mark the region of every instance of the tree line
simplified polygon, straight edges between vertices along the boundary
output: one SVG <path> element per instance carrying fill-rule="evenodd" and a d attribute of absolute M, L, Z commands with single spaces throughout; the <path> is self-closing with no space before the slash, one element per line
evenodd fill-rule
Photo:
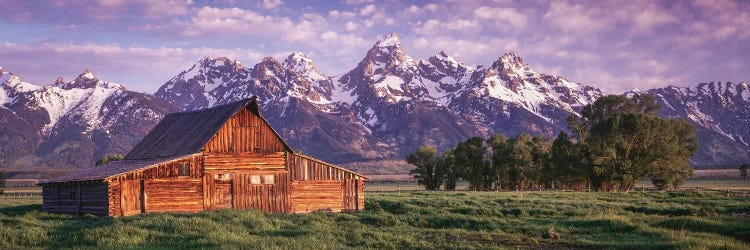
<path fill-rule="evenodd" d="M 493 134 L 489 138 L 473 137 L 440 154 L 432 146 L 423 146 L 406 157 L 408 163 L 415 166 L 410 172 L 420 184 L 429 190 L 437 190 L 442 187 L 447 190 L 455 190 L 457 181 L 464 180 L 469 182 L 471 190 L 524 190 L 542 188 L 570 188 L 578 190 L 588 187 L 597 190 L 632 190 L 637 180 L 649 178 L 655 186 L 660 188 L 677 187 L 692 175 L 692 167 L 687 163 L 698 147 L 694 126 L 681 119 L 669 119 L 658 117 L 656 112 L 660 109 L 653 96 L 643 94 L 634 94 L 629 97 L 617 95 L 605 96 L 583 108 L 580 115 L 570 115 L 567 120 L 569 133 L 562 131 L 554 139 L 526 134 L 520 134 L 514 137 L 507 137 L 502 134 Z"/>

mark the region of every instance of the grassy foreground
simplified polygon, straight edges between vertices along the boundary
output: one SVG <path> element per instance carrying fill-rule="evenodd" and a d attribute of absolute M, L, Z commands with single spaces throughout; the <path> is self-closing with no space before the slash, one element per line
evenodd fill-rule
<path fill-rule="evenodd" d="M 461 248 L 607 248 L 656 249 L 750 249 L 750 197 L 727 197 L 718 193 L 685 191 L 679 192 L 585 193 L 562 193 L 528 192 L 517 193 L 425 192 L 395 194 L 367 194 L 366 211 L 358 213 L 318 213 L 298 215 L 272 214 L 255 211 L 227 210 L 194 214 L 151 214 L 122 218 L 78 217 L 43 213 L 39 199 L 0 199 L 0 248 L 34 247 L 53 248 L 255 248 L 300 249 L 377 248 L 399 249 L 412 248 Z"/>

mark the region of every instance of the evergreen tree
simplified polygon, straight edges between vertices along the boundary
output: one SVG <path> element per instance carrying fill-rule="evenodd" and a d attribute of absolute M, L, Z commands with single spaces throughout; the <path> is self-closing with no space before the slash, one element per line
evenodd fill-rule
<path fill-rule="evenodd" d="M 744 178 L 742 179 L 745 180 L 747 179 L 747 175 L 748 169 L 750 166 L 750 164 L 744 164 L 739 167 L 740 172 L 740 176 Z"/>
<path fill-rule="evenodd" d="M 408 163 L 415 166 L 410 172 L 420 185 L 424 186 L 428 190 L 438 190 L 445 178 L 445 172 L 436 155 L 436 148 L 429 146 L 422 146 L 414 152 L 408 155 L 406 159 Z"/>

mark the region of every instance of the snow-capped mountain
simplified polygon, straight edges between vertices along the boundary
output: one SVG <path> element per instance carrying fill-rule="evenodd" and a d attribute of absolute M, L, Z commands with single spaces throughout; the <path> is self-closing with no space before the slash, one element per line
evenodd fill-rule
<path fill-rule="evenodd" d="M 561 77 L 537 73 L 524 63 L 515 52 L 505 54 L 489 68 L 465 65 L 443 51 L 423 60 L 416 60 L 407 55 L 397 34 L 390 34 L 377 41 L 354 68 L 335 78 L 327 76 L 316 69 L 312 59 L 299 52 L 289 55 L 282 63 L 270 57 L 251 67 L 245 67 L 234 61 L 224 58 L 205 58 L 164 84 L 155 95 L 187 110 L 197 109 L 225 103 L 256 94 L 263 103 L 264 114 L 294 146 L 324 159 L 336 162 L 347 162 L 386 158 L 399 158 L 421 145 L 428 144 L 444 149 L 472 136 L 484 136 L 496 132 L 511 134 L 526 132 L 551 136 L 565 128 L 565 118 L 602 95 L 598 89 L 571 82 Z M 319 131 L 307 131 L 314 124 Z M 319 123 L 323 116 L 325 123 Z"/>
<path fill-rule="evenodd" d="M 567 127 L 565 120 L 570 114 L 577 114 L 583 106 L 591 103 L 602 95 L 600 90 L 569 81 L 562 77 L 538 73 L 525 64 L 517 53 L 512 51 L 503 55 L 488 68 L 479 68 L 475 70 L 466 86 L 454 92 L 448 105 L 454 111 L 467 119 L 483 126 L 487 126 L 486 130 L 511 134 L 526 132 L 538 134 L 551 135 L 563 130 Z"/>
<path fill-rule="evenodd" d="M 127 152 L 168 111 L 201 109 L 258 95 L 264 116 L 292 146 L 316 157 L 339 164 L 395 159 L 400 160 L 419 146 L 427 144 L 446 149 L 469 137 L 501 133 L 511 136 L 526 133 L 551 137 L 567 129 L 566 118 L 603 95 L 600 90 L 556 76 L 535 71 L 514 51 L 505 53 L 487 67 L 464 64 L 443 51 L 424 59 L 415 59 L 407 55 L 397 34 L 388 34 L 372 46 L 357 65 L 340 76 L 333 77 L 319 71 L 309 56 L 297 51 L 280 60 L 268 57 L 250 67 L 225 57 L 201 59 L 163 84 L 153 96 L 129 91 L 119 84 L 98 80 L 88 69 L 71 82 L 58 78 L 50 87 L 25 83 L 17 76 L 0 70 L 0 165 L 17 165 L 86 166 L 105 154 Z M 661 116 L 684 118 L 696 124 L 701 148 L 692 160 L 693 164 L 732 164 L 750 160 L 750 92 L 746 83 L 706 83 L 690 87 L 668 87 L 644 91 L 656 96 L 662 104 Z"/>
<path fill-rule="evenodd" d="M 682 118 L 695 124 L 699 141 L 699 149 L 692 161 L 698 163 L 723 163 L 734 164 L 750 162 L 750 90 L 747 83 L 717 82 L 709 82 L 687 87 L 670 86 L 663 88 L 652 89 L 645 92 L 655 96 L 662 106 L 660 113 L 664 117 Z"/>
<path fill-rule="evenodd" d="M 601 90 L 570 81 L 563 77 L 536 72 L 513 50 L 501 56 L 488 67 L 466 65 L 442 51 L 426 59 L 416 60 L 407 55 L 397 34 L 389 34 L 376 42 L 355 67 L 338 77 L 330 77 L 317 70 L 312 59 L 301 53 L 293 53 L 282 63 L 268 57 L 250 69 L 225 58 L 203 59 L 162 86 L 156 96 L 188 110 L 224 103 L 257 94 L 264 103 L 264 116 L 270 120 L 293 145 L 313 155 L 337 163 L 364 161 L 381 158 L 400 158 L 420 145 L 429 144 L 445 149 L 471 136 L 483 136 L 499 132 L 511 135 L 526 133 L 550 136 L 567 129 L 566 118 L 572 114 L 577 115 L 581 108 L 602 96 Z M 734 162 L 731 155 L 748 153 L 746 130 L 748 113 L 747 106 L 738 105 L 746 92 L 740 91 L 747 85 L 733 85 L 729 87 L 711 87 L 722 91 L 700 97 L 693 95 L 665 97 L 679 93 L 698 93 L 710 87 L 700 85 L 692 90 L 672 91 L 668 89 L 655 89 L 650 92 L 664 96 L 660 100 L 670 100 L 663 106 L 675 108 L 673 113 L 663 110 L 664 116 L 679 117 L 695 121 L 702 143 L 701 150 L 692 161 L 698 164 Z M 717 118 L 705 114 L 717 112 L 716 107 L 731 108 L 736 112 Z M 701 100 L 682 105 L 673 100 L 685 100 L 692 98 Z M 727 121 L 718 126 L 715 122 L 719 118 Z M 729 102 L 737 107 L 725 106 Z"/>
<path fill-rule="evenodd" d="M 270 57 L 265 58 L 253 67 L 246 67 L 235 61 L 225 58 L 205 58 L 200 60 L 189 69 L 180 73 L 162 86 L 155 94 L 157 98 L 174 103 L 185 110 L 193 110 L 231 102 L 253 96 L 258 96 L 265 117 L 271 122 L 290 144 L 306 152 L 314 152 L 327 155 L 327 160 L 348 161 L 353 159 L 391 157 L 395 155 L 374 140 L 365 127 L 359 124 L 347 103 L 333 102 L 334 79 L 319 72 L 312 59 L 300 52 L 294 52 L 282 62 Z"/>
<path fill-rule="evenodd" d="M 155 99 L 149 95 L 130 91 L 118 84 L 97 79 L 91 71 L 86 70 L 72 81 L 66 82 L 60 77 L 52 85 L 46 86 L 37 85 L 23 81 L 20 77 L 12 73 L 0 71 L 0 130 L 0 150 L 0 165 L 46 165 L 52 167 L 80 167 L 89 166 L 106 154 L 127 152 L 166 113 L 177 110 L 174 106 L 166 102 Z"/>
<path fill-rule="evenodd" d="M 456 81 L 446 81 L 459 74 L 459 67 L 467 68 L 446 55 L 445 57 L 433 58 L 434 64 L 424 61 L 417 61 L 406 55 L 396 34 L 389 34 L 375 44 L 357 66 L 337 79 L 337 84 L 333 100 L 350 105 L 359 122 L 384 144 L 393 149 L 400 155 L 404 155 L 421 145 L 429 144 L 444 148 L 470 136 L 481 135 L 474 125 L 469 123 L 440 103 L 440 99 L 445 103 L 449 93 L 440 86 L 445 85 L 446 89 L 450 89 L 450 85 L 458 85 Z M 423 70 L 429 70 L 434 81 L 424 76 Z M 445 84 L 440 84 L 441 80 L 446 80 Z M 464 72 L 472 69 L 463 69 Z"/>

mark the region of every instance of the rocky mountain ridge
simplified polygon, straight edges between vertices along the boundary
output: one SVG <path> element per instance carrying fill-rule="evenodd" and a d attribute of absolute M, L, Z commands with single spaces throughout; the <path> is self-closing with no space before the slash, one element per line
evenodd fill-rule
<path fill-rule="evenodd" d="M 127 152 L 167 113 L 179 110 L 171 104 L 154 98 L 150 95 L 127 90 L 122 85 L 97 79 L 91 71 L 85 70 L 75 80 L 66 82 L 60 76 L 52 85 L 44 86 L 25 82 L 18 75 L 0 70 L 0 166 L 38 166 L 52 168 L 88 167 L 105 155 Z"/>
<path fill-rule="evenodd" d="M 66 82 L 60 78 L 51 86 L 41 87 L 9 80 L 10 74 L 3 73 L 0 114 L 5 110 L 28 110 L 40 117 L 33 121 L 15 120 L 11 123 L 30 123 L 37 136 L 28 136 L 28 141 L 37 141 L 28 151 L 39 157 L 69 145 L 73 134 L 88 133 L 89 140 L 72 140 L 78 143 L 69 148 L 81 147 L 87 141 L 95 149 L 89 158 L 112 152 L 124 153 L 152 127 L 165 112 L 177 110 L 196 110 L 255 96 L 259 98 L 264 115 L 294 149 L 340 165 L 376 161 L 399 159 L 421 145 L 427 144 L 446 149 L 471 136 L 484 136 L 499 132 L 509 135 L 524 133 L 551 136 L 567 129 L 566 116 L 580 112 L 581 108 L 602 96 L 602 92 L 593 87 L 570 81 L 564 77 L 536 72 L 514 51 L 505 53 L 487 67 L 466 65 L 443 51 L 424 59 L 414 59 L 407 55 L 397 34 L 389 34 L 376 42 L 355 67 L 340 76 L 332 77 L 320 72 L 311 58 L 300 52 L 292 53 L 281 61 L 269 56 L 251 67 L 225 57 L 203 58 L 162 85 L 152 96 L 128 91 L 120 85 L 97 80 L 90 71 L 84 71 L 75 81 Z M 649 90 L 662 104 L 661 114 L 666 117 L 678 117 L 695 123 L 702 147 L 693 159 L 693 164 L 732 164 L 749 160 L 750 137 L 746 128 L 750 125 L 750 96 L 745 83 L 707 83 L 689 87 L 669 87 Z M 140 112 L 152 112 L 145 118 L 120 118 L 113 122 L 106 114 L 116 114 L 122 103 L 122 96 L 130 96 Z M 2 93 L 37 93 L 37 100 L 57 91 L 86 92 L 68 101 L 18 101 L 17 94 Z M 144 130 L 125 135 L 124 128 L 134 125 Z M 95 110 L 94 100 L 106 100 L 102 110 Z M 116 148 L 102 138 L 116 138 Z M 112 127 L 118 127 L 119 135 L 111 136 Z M 2 130 L 11 125 L 0 124 Z"/>

